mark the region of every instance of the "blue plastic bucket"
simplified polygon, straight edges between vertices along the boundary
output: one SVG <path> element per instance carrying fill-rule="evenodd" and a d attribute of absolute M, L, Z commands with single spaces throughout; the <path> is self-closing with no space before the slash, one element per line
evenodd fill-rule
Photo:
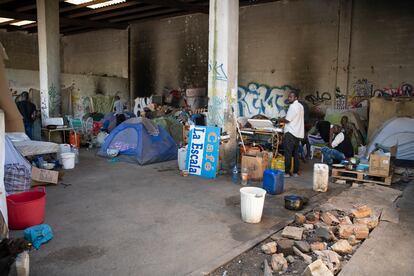
<path fill-rule="evenodd" d="M 275 195 L 283 193 L 284 189 L 284 172 L 279 170 L 272 169 L 268 169 L 264 171 L 263 178 L 263 189 L 265 189 L 267 193 L 274 195 Z"/>

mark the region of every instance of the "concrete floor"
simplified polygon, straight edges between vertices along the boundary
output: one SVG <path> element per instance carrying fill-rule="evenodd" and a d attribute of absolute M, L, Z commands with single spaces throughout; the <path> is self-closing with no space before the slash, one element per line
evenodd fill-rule
<path fill-rule="evenodd" d="M 37 251 L 31 252 L 31 275 L 176 275 L 199 274 L 211 270 L 236 256 L 285 225 L 294 213 L 283 208 L 283 196 L 268 196 L 266 200 L 262 223 L 255 225 L 243 223 L 240 218 L 239 186 L 232 184 L 227 177 L 221 176 L 215 180 L 207 180 L 195 177 L 181 177 L 178 173 L 176 161 L 142 167 L 124 162 L 111 163 L 101 157 L 95 157 L 93 152 L 83 151 L 81 155 L 81 162 L 74 170 L 66 172 L 62 182 L 66 185 L 51 186 L 47 188 L 47 199 L 46 222 L 52 226 L 54 233 L 54 239 Z M 311 197 L 309 208 L 325 200 L 330 196 L 343 190 L 343 186 L 331 186 L 329 193 L 316 195 L 312 190 L 311 168 L 309 163 L 301 178 L 291 179 L 285 183 L 285 194 L 297 193 Z"/>
<path fill-rule="evenodd" d="M 400 210 L 398 223 L 385 221 L 381 221 L 378 227 L 373 230 L 369 239 L 365 241 L 341 272 L 340 276 L 351 276 L 355 275 L 362 276 L 368 276 L 372 275 L 383 276 L 394 275 L 405 276 L 414 275 L 414 264 L 413 260 L 414 252 L 414 241 L 413 237 L 414 229 L 414 182 L 410 182 L 404 191 L 402 197 L 396 202 Z"/>

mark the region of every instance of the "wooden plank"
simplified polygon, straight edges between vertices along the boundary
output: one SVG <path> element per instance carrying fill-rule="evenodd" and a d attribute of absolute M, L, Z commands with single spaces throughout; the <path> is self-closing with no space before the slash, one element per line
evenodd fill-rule
<path fill-rule="evenodd" d="M 368 180 L 364 180 L 360 181 L 355 179 L 355 178 L 350 177 L 338 176 L 339 177 L 334 177 L 335 180 L 338 179 L 348 180 L 362 182 L 372 183 L 377 184 L 389 186 L 392 184 L 387 181 L 381 182 L 382 181 Z"/>
<path fill-rule="evenodd" d="M 383 185 L 391 185 L 392 181 L 392 175 L 390 176 L 384 176 L 373 174 L 367 173 L 369 172 L 364 172 L 350 171 L 342 169 L 333 169 L 332 172 L 332 178 L 336 179 L 351 180 L 351 181 L 364 182 L 373 183 Z M 383 180 L 378 180 L 364 179 L 364 176 L 383 178 Z M 355 175 L 353 176 L 344 176 L 345 172 L 347 174 Z"/>
<path fill-rule="evenodd" d="M 376 174 L 368 172 L 352 171 L 344 169 L 341 169 L 333 168 L 332 173 L 333 171 L 347 173 L 359 174 L 371 176 L 380 177 L 388 177 L 392 175 L 392 173 L 391 172 L 389 176 L 379 175 L 381 174 Z"/>

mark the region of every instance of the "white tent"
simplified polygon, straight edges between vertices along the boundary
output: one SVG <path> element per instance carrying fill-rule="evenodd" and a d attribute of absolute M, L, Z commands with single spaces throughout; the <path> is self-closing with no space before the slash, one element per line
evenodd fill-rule
<path fill-rule="evenodd" d="M 394 118 L 385 122 L 381 128 L 373 135 L 373 139 L 369 144 L 367 154 L 371 153 L 375 148 L 375 144 L 379 144 L 386 147 L 390 147 L 394 145 L 398 145 L 398 149 L 396 158 L 404 160 L 414 160 L 414 118 L 402 117 L 400 118 Z"/>

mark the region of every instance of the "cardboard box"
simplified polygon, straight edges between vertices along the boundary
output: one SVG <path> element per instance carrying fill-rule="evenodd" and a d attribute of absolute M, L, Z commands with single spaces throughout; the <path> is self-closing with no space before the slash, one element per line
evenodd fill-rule
<path fill-rule="evenodd" d="M 249 179 L 255 181 L 261 181 L 263 177 L 263 172 L 268 168 L 269 160 L 269 156 L 267 152 L 259 152 L 252 155 L 246 154 L 242 156 L 242 158 L 241 167 L 243 172 L 243 168 L 247 168 L 247 169 L 249 173 Z"/>
<path fill-rule="evenodd" d="M 369 173 L 377 175 L 386 177 L 390 175 L 390 170 L 391 156 L 374 154 L 370 154 L 369 167 Z"/>
<path fill-rule="evenodd" d="M 36 167 L 32 167 L 32 178 L 33 182 L 32 186 L 44 185 L 46 183 L 58 184 L 59 175 L 59 172 L 57 171 L 52 170 L 40 169 Z"/>

